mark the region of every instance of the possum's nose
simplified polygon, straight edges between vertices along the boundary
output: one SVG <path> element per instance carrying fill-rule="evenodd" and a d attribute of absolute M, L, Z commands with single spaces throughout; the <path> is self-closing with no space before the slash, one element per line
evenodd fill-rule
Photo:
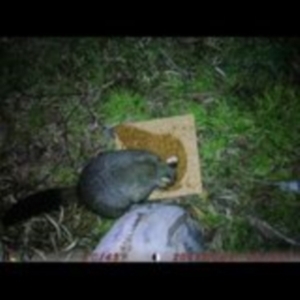
<path fill-rule="evenodd" d="M 160 183 L 161 187 L 167 187 L 175 183 L 176 179 L 176 173 L 175 169 L 172 168 L 167 170 L 167 174 L 165 174 L 162 178 L 161 176 Z"/>
<path fill-rule="evenodd" d="M 173 179 L 169 177 L 163 177 L 162 176 L 161 181 L 162 186 L 166 186 L 170 185 L 173 181 Z"/>

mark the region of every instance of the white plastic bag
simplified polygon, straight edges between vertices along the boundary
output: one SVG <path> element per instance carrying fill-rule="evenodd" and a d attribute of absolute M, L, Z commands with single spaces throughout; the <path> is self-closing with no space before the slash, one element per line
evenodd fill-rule
<path fill-rule="evenodd" d="M 188 212 L 181 207 L 176 205 L 156 203 L 135 205 L 135 207 L 118 219 L 111 229 L 102 239 L 90 257 L 90 261 L 161 261 L 173 261 L 176 256 L 186 253 L 200 253 L 204 251 L 204 243 L 202 233 L 198 223 L 190 216 Z"/>

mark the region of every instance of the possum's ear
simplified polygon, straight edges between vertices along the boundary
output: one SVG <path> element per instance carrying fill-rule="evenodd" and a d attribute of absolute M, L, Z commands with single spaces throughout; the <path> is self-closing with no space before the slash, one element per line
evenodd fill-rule
<path fill-rule="evenodd" d="M 176 156 L 172 156 L 170 157 L 166 160 L 166 163 L 171 167 L 176 168 L 178 164 L 178 157 Z"/>

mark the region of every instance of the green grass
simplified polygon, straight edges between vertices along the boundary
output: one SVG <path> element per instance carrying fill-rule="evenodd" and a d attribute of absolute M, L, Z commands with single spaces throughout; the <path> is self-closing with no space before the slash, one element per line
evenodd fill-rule
<path fill-rule="evenodd" d="M 102 107 L 101 112 L 106 121 L 110 124 L 118 124 L 125 121 L 130 121 L 134 120 L 137 121 L 144 120 L 150 117 L 147 111 L 147 104 L 145 99 L 140 95 L 124 90 L 116 90 L 109 94 L 109 96 L 107 100 Z"/>
<path fill-rule="evenodd" d="M 108 147 L 101 128 L 128 121 L 136 121 L 192 113 L 196 122 L 201 169 L 206 196 L 197 198 L 192 204 L 203 212 L 199 220 L 208 231 L 216 232 L 219 242 L 212 242 L 212 248 L 218 251 L 258 251 L 282 249 L 280 242 L 263 239 L 255 228 L 250 227 L 245 218 L 246 214 L 253 214 L 265 220 L 288 236 L 296 237 L 300 231 L 300 223 L 297 216 L 299 197 L 280 192 L 275 189 L 271 192 L 258 180 L 287 180 L 300 177 L 299 161 L 300 129 L 300 107 L 298 81 L 299 43 L 296 39 L 220 38 L 200 38 L 194 43 L 187 43 L 181 39 L 143 38 L 74 38 L 56 39 L 15 39 L 0 43 L 1 63 L 1 110 L 10 117 L 10 123 L 14 128 L 15 139 L 11 146 L 11 153 L 17 153 L 18 148 L 34 152 L 29 146 L 33 144 L 45 145 L 46 149 L 43 155 L 36 157 L 34 171 L 29 183 L 38 181 L 48 168 L 51 175 L 43 185 L 59 184 L 64 185 L 76 181 L 76 170 L 81 167 L 90 156 Z M 93 246 L 112 224 L 104 221 L 83 234 L 90 237 L 89 243 Z M 13 165 L 17 165 L 17 155 L 6 160 Z M 13 177 L 17 172 L 16 166 L 9 175 Z M 33 168 L 30 163 L 26 168 Z"/>

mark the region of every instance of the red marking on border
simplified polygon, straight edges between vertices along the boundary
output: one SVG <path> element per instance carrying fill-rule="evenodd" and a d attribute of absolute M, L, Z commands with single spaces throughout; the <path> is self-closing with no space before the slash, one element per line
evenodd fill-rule
<path fill-rule="evenodd" d="M 106 261 L 107 262 L 116 262 L 121 260 L 121 254 L 117 253 L 105 253 L 97 254 L 99 253 L 94 253 L 90 255 L 86 258 L 87 261 L 94 262 Z"/>
<path fill-rule="evenodd" d="M 163 253 L 157 253 L 160 257 L 159 262 L 201 262 L 205 263 L 214 262 L 276 262 L 300 262 L 300 253 L 290 252 L 270 252 L 268 253 L 177 253 L 170 255 L 171 254 L 166 252 L 164 256 Z M 85 261 L 92 262 L 119 262 L 126 261 L 126 257 L 123 257 L 121 253 L 93 253 L 86 257 Z M 149 261 L 153 262 L 153 258 L 149 256 Z M 139 261 L 138 259 L 135 261 Z"/>
<path fill-rule="evenodd" d="M 272 253 L 175 253 L 173 259 L 174 262 L 233 262 L 296 262 L 300 261 L 300 253 L 292 253 L 274 252 Z"/>

